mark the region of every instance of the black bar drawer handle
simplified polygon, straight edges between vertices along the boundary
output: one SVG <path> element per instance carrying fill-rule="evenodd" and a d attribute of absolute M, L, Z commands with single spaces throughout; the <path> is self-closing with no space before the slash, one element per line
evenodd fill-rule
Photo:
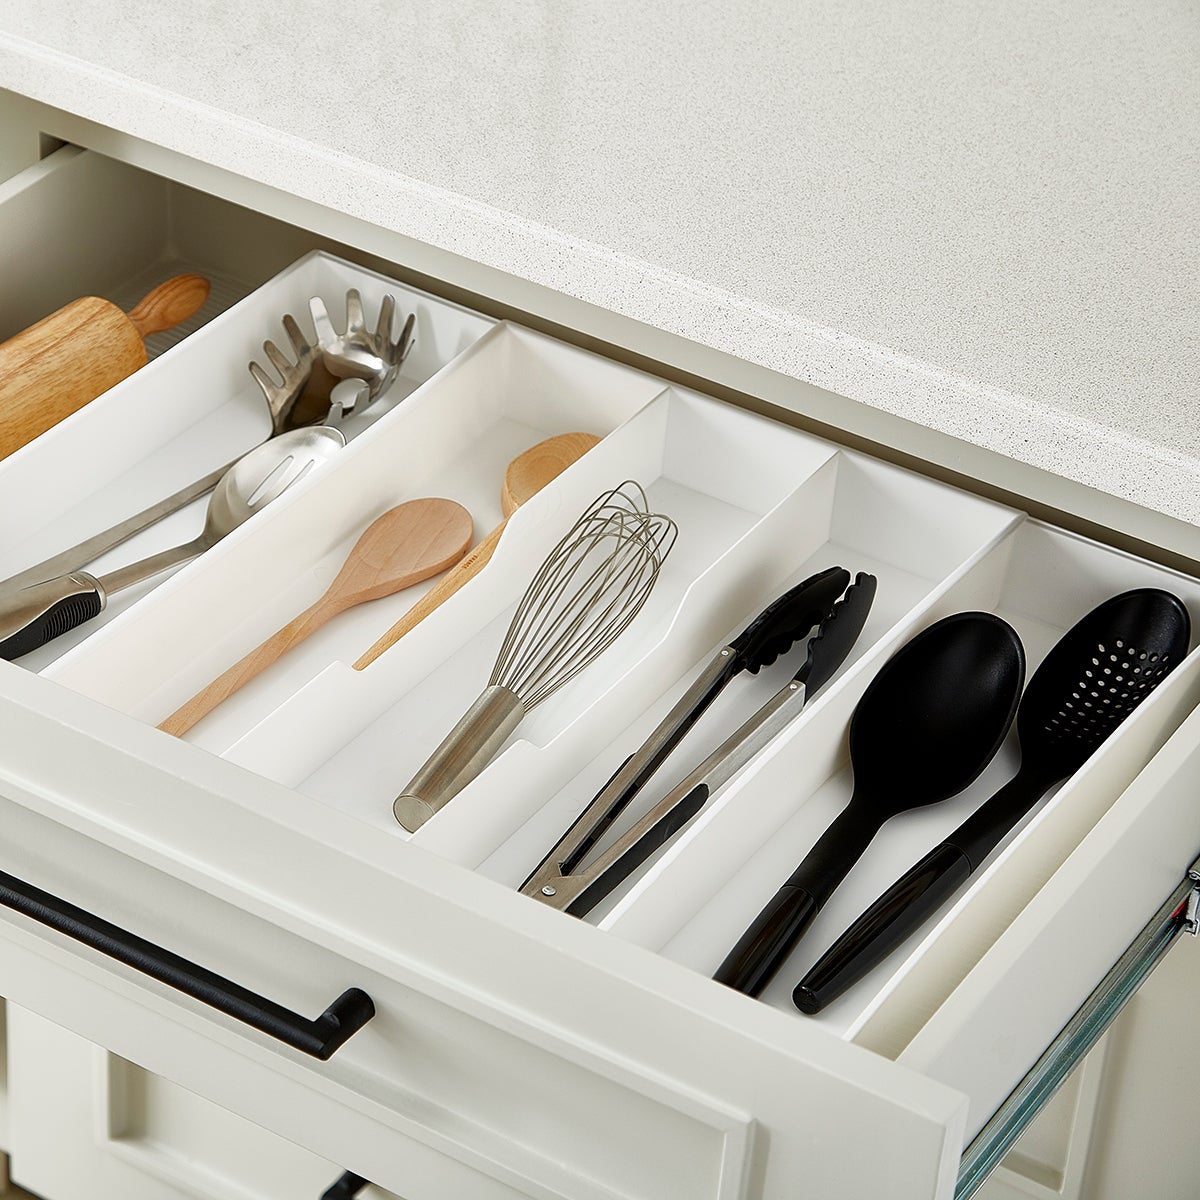
<path fill-rule="evenodd" d="M 352 1172 L 346 1171 L 322 1194 L 320 1200 L 353 1200 L 367 1185 L 368 1181 Z"/>
<path fill-rule="evenodd" d="M 310 1020 L 216 974 L 11 875 L 0 871 L 0 903 L 54 930 L 80 942 L 261 1031 L 306 1054 L 325 1061 L 376 1014 L 374 1004 L 365 992 L 354 987 L 344 992 L 318 1018 Z"/>

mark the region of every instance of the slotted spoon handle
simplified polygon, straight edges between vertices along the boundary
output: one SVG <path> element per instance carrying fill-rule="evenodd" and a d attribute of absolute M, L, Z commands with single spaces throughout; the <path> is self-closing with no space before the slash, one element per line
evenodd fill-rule
<path fill-rule="evenodd" d="M 1036 803 L 1054 781 L 1045 771 L 1026 765 L 959 827 L 893 883 L 839 937 L 794 989 L 793 1002 L 803 1011 L 812 1015 L 830 1003 L 908 939 L 949 900 L 1018 820 Z"/>
<path fill-rule="evenodd" d="M 96 578 L 82 571 L 31 586 L 11 594 L 6 593 L 0 601 L 0 658 L 11 661 L 41 646 L 61 634 L 86 622 L 103 610 L 106 603 L 106 595 Z"/>
<path fill-rule="evenodd" d="M 0 658 L 15 659 L 95 617 L 105 608 L 108 596 L 202 553 L 210 543 L 205 534 L 197 539 L 161 552 L 98 578 L 81 570 L 14 591 L 6 590 L 0 596 Z"/>

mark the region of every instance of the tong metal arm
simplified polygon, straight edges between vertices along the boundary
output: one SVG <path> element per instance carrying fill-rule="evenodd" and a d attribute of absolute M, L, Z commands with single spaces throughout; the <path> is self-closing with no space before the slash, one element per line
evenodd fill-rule
<path fill-rule="evenodd" d="M 738 772 L 795 718 L 806 701 L 842 664 L 861 631 L 875 594 L 876 578 L 860 573 L 848 590 L 849 572 L 836 566 L 809 578 L 773 602 L 731 643 L 722 647 L 634 755 L 628 758 L 523 884 L 520 892 L 579 917 L 587 913 L 704 807 L 710 796 Z M 820 630 L 810 642 L 808 656 L 793 678 L 601 855 L 585 867 L 580 864 L 721 691 L 743 669 L 757 674 L 816 626 Z"/>

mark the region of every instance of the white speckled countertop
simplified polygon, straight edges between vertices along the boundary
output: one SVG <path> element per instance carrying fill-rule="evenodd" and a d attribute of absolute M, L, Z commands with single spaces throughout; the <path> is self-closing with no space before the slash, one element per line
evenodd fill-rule
<path fill-rule="evenodd" d="M 839 393 L 1175 517 L 1200 523 L 1200 19 L 1192 0 L 1066 0 L 1053 6 L 1028 0 L 773 0 L 756 4 L 629 0 L 451 0 L 345 0 L 339 5 L 302 0 L 262 7 L 212 0 L 179 5 L 143 0 L 7 0 L 0 8 L 1 86 Z"/>

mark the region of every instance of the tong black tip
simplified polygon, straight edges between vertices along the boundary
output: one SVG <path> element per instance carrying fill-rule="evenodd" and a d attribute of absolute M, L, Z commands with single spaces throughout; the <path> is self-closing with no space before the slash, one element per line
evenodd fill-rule
<path fill-rule="evenodd" d="M 863 629 L 877 590 L 876 576 L 860 572 L 823 622 L 817 634 L 809 643 L 807 659 L 793 678 L 805 685 L 806 694 L 811 695 L 824 685 L 845 660 Z"/>
<path fill-rule="evenodd" d="M 746 670 L 754 674 L 773 663 L 826 618 L 849 583 L 851 576 L 844 568 L 835 566 L 811 576 L 779 597 L 760 613 L 730 645 L 735 655 L 734 671 Z"/>

